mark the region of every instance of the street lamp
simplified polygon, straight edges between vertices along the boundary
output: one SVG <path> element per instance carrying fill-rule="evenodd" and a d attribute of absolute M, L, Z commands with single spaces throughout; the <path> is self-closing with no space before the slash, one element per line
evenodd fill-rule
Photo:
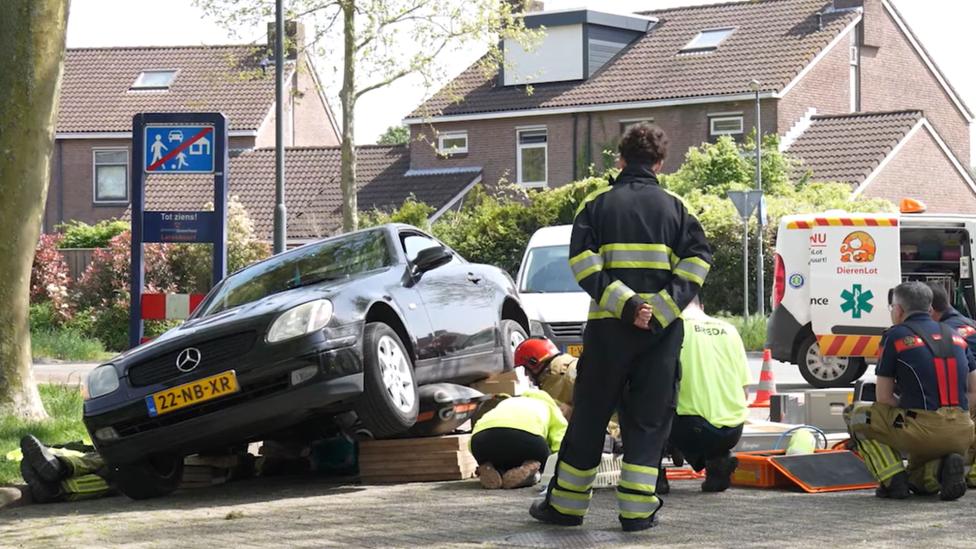
<path fill-rule="evenodd" d="M 285 39 L 284 22 L 284 0 L 276 0 L 275 13 L 275 42 L 274 46 L 275 66 L 275 170 L 275 200 L 273 238 L 273 252 L 277 254 L 285 251 L 287 214 L 285 205 L 284 172 L 284 96 L 284 43 Z"/>
<path fill-rule="evenodd" d="M 762 192 L 761 151 L 762 143 L 760 93 L 761 84 L 759 80 L 754 79 L 749 82 L 749 88 L 755 92 L 755 170 L 756 190 Z M 764 208 L 760 205 L 757 213 L 758 239 L 757 274 L 757 302 L 756 313 L 761 316 L 765 315 L 764 267 L 763 250 L 763 222 Z"/>

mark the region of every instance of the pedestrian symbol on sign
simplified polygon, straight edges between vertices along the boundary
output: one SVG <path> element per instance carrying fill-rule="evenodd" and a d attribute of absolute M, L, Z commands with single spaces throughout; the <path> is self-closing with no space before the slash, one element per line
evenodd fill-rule
<path fill-rule="evenodd" d="M 845 290 L 840 294 L 843 301 L 841 306 L 842 312 L 850 312 L 853 319 L 860 319 L 863 313 L 870 313 L 873 309 L 871 302 L 874 296 L 871 290 L 864 291 L 861 284 L 854 284 L 850 290 Z"/>

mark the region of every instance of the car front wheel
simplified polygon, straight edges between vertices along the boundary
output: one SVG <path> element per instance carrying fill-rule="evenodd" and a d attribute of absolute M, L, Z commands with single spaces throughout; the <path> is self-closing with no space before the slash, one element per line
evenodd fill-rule
<path fill-rule="evenodd" d="M 364 394 L 357 405 L 356 412 L 365 429 L 377 439 L 401 433 L 409 429 L 416 421 L 419 405 L 417 387 L 410 358 L 401 340 L 394 330 L 385 324 L 376 322 L 367 324 L 364 331 Z"/>
<path fill-rule="evenodd" d="M 510 320 L 502 320 L 501 323 L 503 338 L 504 365 L 505 371 L 510 371 L 514 369 L 514 354 L 517 347 L 528 338 L 524 329 L 518 322 Z"/>
<path fill-rule="evenodd" d="M 165 496 L 176 490 L 182 481 L 183 469 L 183 456 L 153 456 L 146 460 L 131 464 L 121 465 L 115 468 L 113 481 L 120 491 L 125 495 L 134 500 L 142 500 Z"/>
<path fill-rule="evenodd" d="M 811 336 L 799 348 L 798 361 L 801 374 L 810 385 L 819 388 L 846 387 L 861 377 L 867 369 L 864 359 L 857 357 L 843 357 L 823 356 L 816 338 Z"/>

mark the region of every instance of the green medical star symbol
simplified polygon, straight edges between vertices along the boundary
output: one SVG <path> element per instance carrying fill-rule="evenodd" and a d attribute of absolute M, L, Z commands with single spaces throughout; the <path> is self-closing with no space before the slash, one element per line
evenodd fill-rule
<path fill-rule="evenodd" d="M 851 312 L 853 319 L 860 319 L 863 312 L 870 313 L 873 309 L 873 305 L 870 303 L 874 296 L 872 290 L 863 291 L 861 284 L 854 284 L 851 290 L 844 290 L 841 294 L 841 298 L 844 300 L 841 306 L 842 312 Z"/>

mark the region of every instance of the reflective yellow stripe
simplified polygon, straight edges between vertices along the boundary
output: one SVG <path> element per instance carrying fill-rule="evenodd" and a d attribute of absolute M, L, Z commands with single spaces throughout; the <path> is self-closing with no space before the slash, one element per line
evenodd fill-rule
<path fill-rule="evenodd" d="M 653 308 L 653 315 L 658 321 L 662 327 L 667 327 L 681 315 L 681 311 L 674 302 L 666 290 L 661 291 L 652 295 L 649 301 Z"/>
<path fill-rule="evenodd" d="M 572 271 L 577 282 L 580 282 L 592 274 L 601 271 L 603 268 L 604 262 L 601 256 L 590 250 L 584 250 L 583 252 L 572 258 L 569 262 Z"/>
<path fill-rule="evenodd" d="M 646 518 L 652 515 L 660 506 L 660 500 L 656 496 L 650 495 L 631 494 L 618 491 L 617 494 L 618 506 L 621 517 L 629 519 L 642 518 Z"/>
<path fill-rule="evenodd" d="M 658 468 L 630 464 L 623 462 L 621 466 L 621 476 L 619 482 L 620 487 L 649 494 L 655 494 L 658 474 Z"/>
<path fill-rule="evenodd" d="M 579 492 L 585 492 L 589 490 L 596 478 L 597 470 L 596 468 L 586 471 L 578 469 L 564 462 L 559 462 L 559 470 L 557 474 L 557 485 L 567 489 Z"/>
<path fill-rule="evenodd" d="M 599 304 L 601 309 L 613 312 L 616 318 L 620 318 L 624 307 L 627 301 L 636 294 L 622 282 L 618 280 L 608 285 L 604 291 Z"/>
<path fill-rule="evenodd" d="M 673 274 L 702 286 L 707 275 L 710 269 L 710 265 L 706 262 L 696 257 L 681 259 L 674 269 Z"/>
<path fill-rule="evenodd" d="M 574 217 L 579 215 L 583 210 L 587 204 L 595 199 L 600 195 L 611 190 L 613 188 L 609 185 L 591 193 L 581 202 L 576 211 Z"/>
<path fill-rule="evenodd" d="M 600 247 L 600 254 L 603 256 L 606 268 L 625 269 L 636 268 L 670 270 L 669 258 L 672 252 L 668 246 L 661 244 L 627 243 L 615 243 L 613 244 L 606 244 Z"/>
<path fill-rule="evenodd" d="M 587 512 L 592 493 L 581 493 L 553 488 L 550 494 L 549 503 L 554 509 L 563 514 L 578 516 L 584 516 Z"/>

